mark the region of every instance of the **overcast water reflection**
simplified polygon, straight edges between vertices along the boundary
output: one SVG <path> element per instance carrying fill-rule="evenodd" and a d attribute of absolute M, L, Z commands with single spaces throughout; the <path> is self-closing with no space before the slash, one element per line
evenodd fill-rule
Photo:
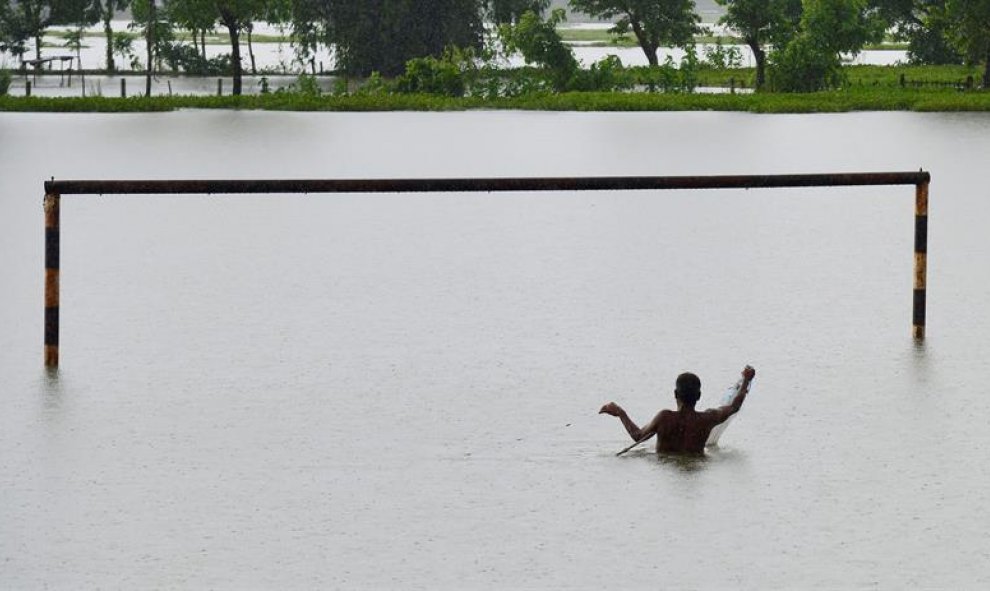
<path fill-rule="evenodd" d="M 990 115 L 873 113 L 803 116 L 718 113 L 540 113 L 518 112 L 324 114 L 188 111 L 135 115 L 0 114 L 0 588 L 658 588 L 985 588 L 990 582 L 985 464 L 990 441 L 983 410 L 990 365 L 989 204 L 981 175 L 990 146 Z M 41 368 L 43 264 L 42 180 L 51 178 L 308 178 L 724 174 L 931 170 L 928 341 L 910 340 L 913 233 L 912 187 L 683 192 L 181 197 L 65 196 L 62 201 L 62 366 L 54 375 Z M 734 381 L 746 362 L 759 370 L 753 394 L 716 449 L 703 459 L 658 458 L 645 446 L 616 458 L 629 441 L 616 420 L 595 414 L 602 402 L 616 399 L 639 421 L 671 403 L 676 373 L 692 369 L 703 379 L 702 406 Z"/>

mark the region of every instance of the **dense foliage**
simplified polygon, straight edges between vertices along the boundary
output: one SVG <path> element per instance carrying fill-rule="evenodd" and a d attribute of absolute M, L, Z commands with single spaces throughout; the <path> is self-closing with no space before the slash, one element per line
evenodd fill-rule
<path fill-rule="evenodd" d="M 763 89 L 766 79 L 767 45 L 772 44 L 777 47 L 786 47 L 797 32 L 802 12 L 802 0 L 717 0 L 719 4 L 726 8 L 726 14 L 720 21 L 739 33 L 742 40 L 752 51 L 756 67 L 756 89 Z"/>
<path fill-rule="evenodd" d="M 401 75 L 407 61 L 415 57 L 440 56 L 447 47 L 479 48 L 483 39 L 482 6 L 480 0 L 364 0 L 360 3 L 349 0 L 295 0 L 296 14 L 304 15 L 306 22 L 296 22 L 296 32 L 310 48 L 321 43 L 335 47 L 339 67 L 350 75 L 365 76 L 377 71 L 387 76 Z"/>
<path fill-rule="evenodd" d="M 570 0 L 571 7 L 578 11 L 600 19 L 614 20 L 613 33 L 622 34 L 632 30 L 650 65 L 659 66 L 658 49 L 663 46 L 684 47 L 693 43 L 694 35 L 700 32 L 698 25 L 700 18 L 694 11 L 695 5 L 694 0 Z"/>
<path fill-rule="evenodd" d="M 256 73 L 251 39 L 255 23 L 266 22 L 287 28 L 300 64 L 316 69 L 312 57 L 315 49 L 331 49 L 338 71 L 389 92 L 451 96 L 515 97 L 534 93 L 580 91 L 692 91 L 703 68 L 739 64 L 739 52 L 733 45 L 706 47 L 700 60 L 693 44 L 701 32 L 693 0 L 568 0 L 574 10 L 613 21 L 612 36 L 632 40 L 642 49 L 651 67 L 644 69 L 625 68 L 615 57 L 581 66 L 560 35 L 562 13 L 545 14 L 551 0 L 234 0 L 0 0 L 0 50 L 22 59 L 41 56 L 42 38 L 51 26 L 71 26 L 63 44 L 80 55 L 84 42 L 84 28 L 102 22 L 106 39 L 105 69 L 142 68 L 151 76 L 160 67 L 202 75 L 231 74 L 235 94 L 240 93 L 244 64 Z M 723 21 L 737 42 L 748 46 L 756 60 L 751 86 L 782 92 L 813 92 L 847 85 L 845 59 L 892 32 L 908 45 L 910 59 L 917 64 L 982 64 L 981 85 L 990 88 L 990 0 L 716 0 L 727 9 Z M 229 45 L 228 54 L 208 59 L 205 36 L 220 31 Z M 117 11 L 127 8 L 132 12 L 134 33 L 113 32 L 109 21 Z M 680 63 L 660 59 L 660 47 L 683 47 L 687 57 Z M 505 58 L 509 52 L 522 56 L 528 65 L 512 74 L 505 71 Z M 138 34 L 147 40 L 148 56 L 135 56 L 130 44 Z"/>

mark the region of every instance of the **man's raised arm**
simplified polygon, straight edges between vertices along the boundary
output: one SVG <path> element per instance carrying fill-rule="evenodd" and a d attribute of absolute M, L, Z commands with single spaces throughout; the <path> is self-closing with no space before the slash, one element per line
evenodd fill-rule
<path fill-rule="evenodd" d="M 747 365 L 742 372 L 742 383 L 736 395 L 730 404 L 709 411 L 717 416 L 717 424 L 725 421 L 731 416 L 739 411 L 748 393 L 750 385 L 755 375 L 755 370 L 752 366 Z"/>
<path fill-rule="evenodd" d="M 625 410 L 615 403 L 611 402 L 606 404 L 600 409 L 599 414 L 608 414 L 619 418 L 629 434 L 634 441 L 639 442 L 652 437 L 656 432 L 658 419 L 659 415 L 642 428 L 638 427 L 629 417 Z"/>

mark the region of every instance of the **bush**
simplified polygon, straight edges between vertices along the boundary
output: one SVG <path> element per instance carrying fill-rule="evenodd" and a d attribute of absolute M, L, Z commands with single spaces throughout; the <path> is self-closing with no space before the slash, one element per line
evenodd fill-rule
<path fill-rule="evenodd" d="M 631 80 L 618 57 L 614 55 L 609 55 L 595 63 L 587 70 L 578 70 L 575 74 L 570 85 L 570 90 L 587 91 L 612 91 L 631 87 Z"/>
<path fill-rule="evenodd" d="M 713 46 L 704 47 L 705 60 L 699 65 L 714 69 L 727 69 L 740 68 L 742 65 L 742 55 L 739 47 L 732 45 L 724 46 L 720 37 Z"/>
<path fill-rule="evenodd" d="M 656 66 L 630 68 L 627 72 L 632 85 L 643 87 L 647 92 L 680 93 L 692 93 L 698 85 L 698 79 L 699 65 L 693 47 L 689 47 L 685 56 L 677 66 L 669 55 L 663 64 Z"/>
<path fill-rule="evenodd" d="M 844 80 L 838 55 L 815 44 L 810 36 L 803 34 L 794 38 L 783 50 L 772 53 L 769 79 L 771 89 L 780 92 L 813 92 L 840 87 Z"/>
<path fill-rule="evenodd" d="M 406 71 L 396 79 L 396 88 L 398 92 L 407 93 L 431 94 L 457 97 L 464 96 L 466 87 L 464 74 L 458 64 L 448 56 L 453 52 L 446 52 L 443 58 L 439 59 L 431 56 L 409 60 L 406 64 Z"/>
<path fill-rule="evenodd" d="M 556 8 L 545 22 L 536 13 L 529 11 L 523 14 L 515 25 L 501 25 L 499 33 L 504 49 L 507 53 L 518 52 L 523 56 L 527 64 L 536 64 L 548 72 L 550 81 L 556 91 L 565 91 L 580 68 L 570 48 L 564 44 L 557 30 L 557 26 L 565 20 L 565 11 Z"/>
<path fill-rule="evenodd" d="M 3 96 L 7 95 L 12 81 L 12 76 L 9 70 L 0 69 L 0 96 Z"/>
<path fill-rule="evenodd" d="M 355 93 L 356 95 L 368 97 L 377 96 L 384 96 L 390 94 L 392 89 L 391 83 L 385 80 L 379 72 L 373 71 L 369 77 L 360 85 Z M 344 79 L 343 91 L 335 94 L 343 95 L 347 95 L 347 83 Z"/>
<path fill-rule="evenodd" d="M 160 58 L 168 65 L 171 70 L 206 75 L 225 75 L 231 73 L 231 60 L 229 55 L 218 56 L 214 58 L 206 59 L 193 47 L 188 45 L 168 43 L 160 47 Z"/>

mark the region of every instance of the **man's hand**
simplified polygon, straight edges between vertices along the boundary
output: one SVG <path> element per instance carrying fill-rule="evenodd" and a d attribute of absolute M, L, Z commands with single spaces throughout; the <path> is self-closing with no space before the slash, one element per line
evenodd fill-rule
<path fill-rule="evenodd" d="M 755 376 L 756 371 L 752 366 L 747 365 L 742 372 L 742 377 L 746 382 L 750 382 Z"/>
<path fill-rule="evenodd" d="M 622 409 L 617 404 L 613 402 L 609 402 L 600 409 L 599 414 L 606 414 L 617 417 L 621 415 Z"/>

